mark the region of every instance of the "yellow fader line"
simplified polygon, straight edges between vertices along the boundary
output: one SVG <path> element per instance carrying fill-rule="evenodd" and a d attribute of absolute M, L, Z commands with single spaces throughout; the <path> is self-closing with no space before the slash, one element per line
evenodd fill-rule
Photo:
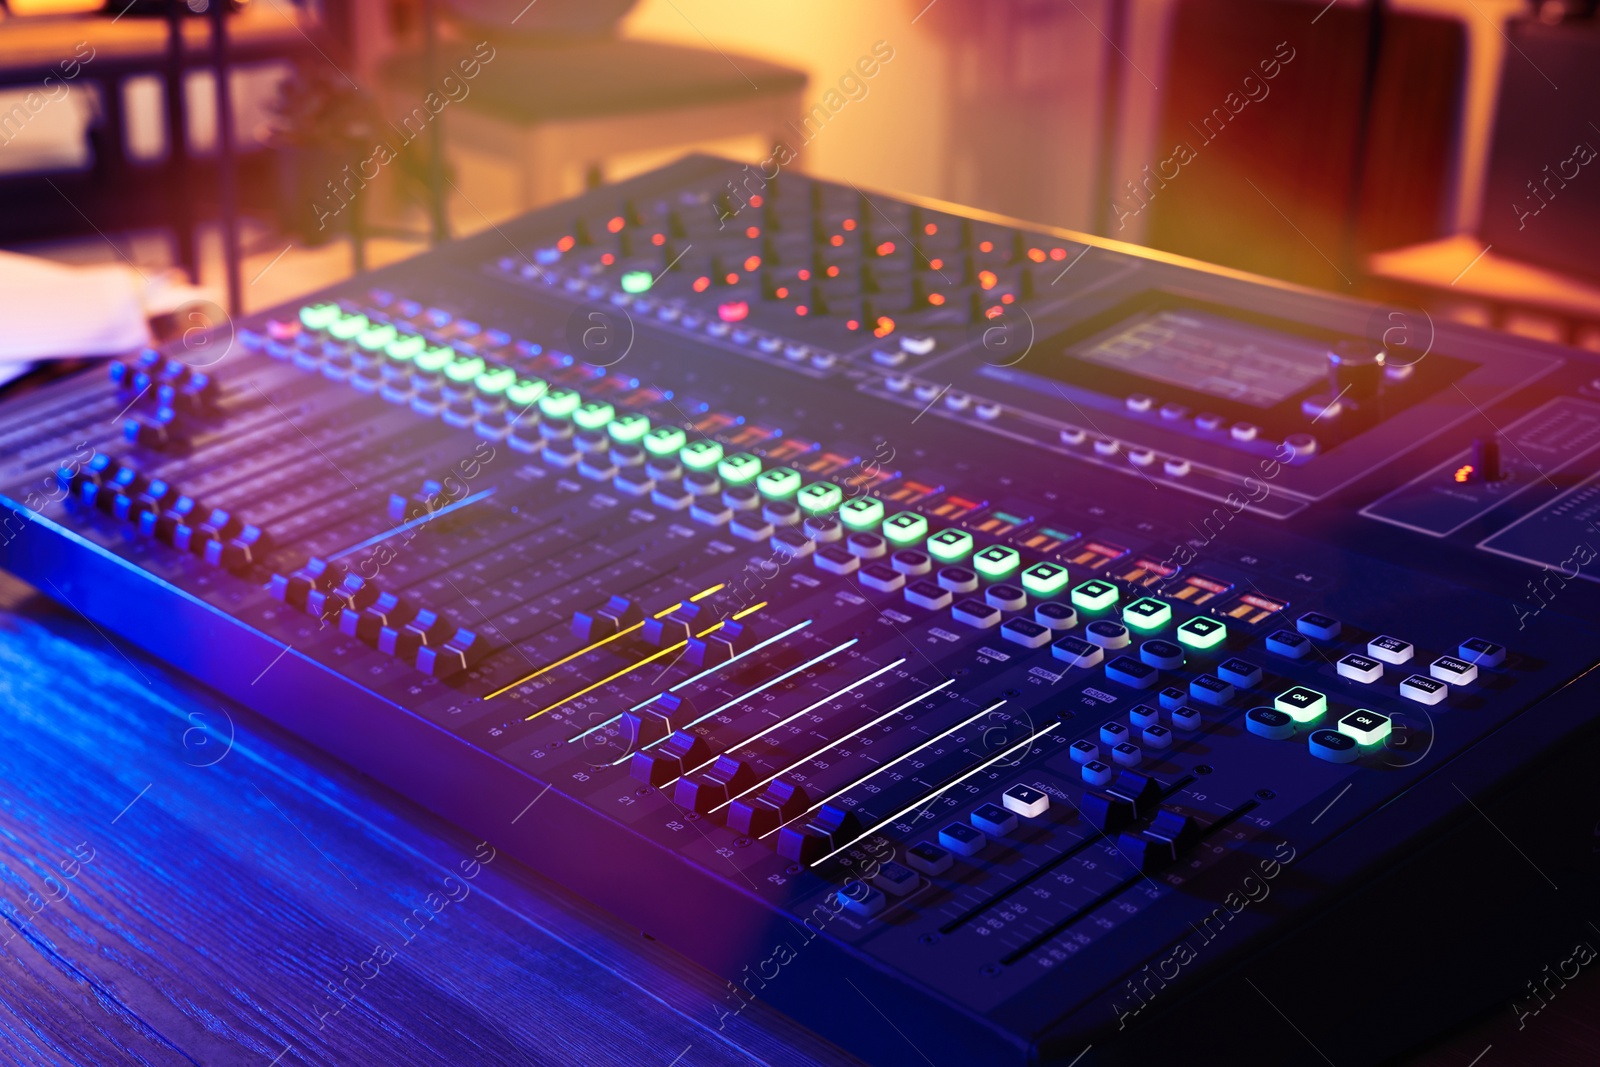
<path fill-rule="evenodd" d="M 644 625 L 641 621 L 580 649 L 521 678 L 487 695 L 484 700 L 492 699 L 590 652 L 639 629 Z M 726 583 L 720 583 L 688 598 L 689 602 L 696 602 L 724 588 Z M 681 601 L 651 616 L 655 619 L 660 619 L 674 611 L 681 605 Z"/>
<path fill-rule="evenodd" d="M 667 655 L 680 650 L 687 646 L 689 640 L 683 640 L 663 649 L 572 694 L 565 698 L 526 717 L 525 721 L 530 721 L 537 717 L 562 706 L 586 694 L 657 660 Z M 729 621 L 740 620 L 767 605 L 765 601 L 737 614 L 730 620 L 724 620 L 696 634 L 696 638 L 703 637 L 723 627 Z"/>

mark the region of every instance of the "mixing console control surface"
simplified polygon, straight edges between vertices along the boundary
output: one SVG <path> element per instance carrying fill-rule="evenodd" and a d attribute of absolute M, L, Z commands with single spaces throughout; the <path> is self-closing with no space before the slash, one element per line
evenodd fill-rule
<path fill-rule="evenodd" d="M 1218 1015 L 1251 975 L 1282 978 L 1275 1004 L 1340 1063 L 1372 1061 L 1514 984 L 1519 974 L 1478 978 L 1383 941 L 1401 921 L 1420 940 L 1447 936 L 1416 907 L 1471 895 L 1438 859 L 1473 806 L 1537 780 L 1553 827 L 1570 779 L 1559 761 L 1591 758 L 1597 598 L 1586 554 L 1600 406 L 1591 356 L 1440 326 L 1421 360 L 1383 350 L 1383 311 L 1076 236 L 786 175 L 764 184 L 720 160 L 697 157 L 239 323 L 199 365 L 182 351 L 147 352 L 0 403 L 5 565 L 704 962 L 730 980 L 729 1011 L 763 998 L 873 1061 L 906 1062 L 905 1038 L 969 1062 L 1125 1062 L 1218 1039 L 1248 1062 L 1301 1062 L 1292 1034 L 1244 1035 Z M 1353 981 L 1388 996 L 1432 982 L 1411 1023 L 1379 1033 L 1319 1009 Z M 1497 427 L 1508 427 L 1500 470 L 1467 463 Z"/>

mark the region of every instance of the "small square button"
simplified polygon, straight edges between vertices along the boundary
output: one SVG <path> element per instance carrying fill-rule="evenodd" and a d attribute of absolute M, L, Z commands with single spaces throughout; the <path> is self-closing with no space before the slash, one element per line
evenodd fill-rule
<path fill-rule="evenodd" d="M 865 883 L 853 883 L 853 887 L 860 886 L 860 890 L 839 890 L 836 895 L 838 900 L 844 909 L 859 917 L 870 918 L 879 914 L 887 907 L 887 899 L 883 892 Z"/>
<path fill-rule="evenodd" d="M 920 579 L 906 587 L 904 594 L 907 601 L 912 604 L 934 610 L 945 608 L 951 604 L 953 597 L 951 592 L 934 582 L 924 579 Z"/>
<path fill-rule="evenodd" d="M 1120 766 L 1132 768 L 1138 766 L 1142 756 L 1141 750 L 1130 742 L 1125 742 L 1115 746 L 1112 750 L 1113 761 Z"/>
<path fill-rule="evenodd" d="M 1094 760 L 1082 765 L 1081 774 L 1084 781 L 1092 787 L 1099 787 L 1110 783 L 1115 775 L 1114 768 L 1098 760 Z"/>
<path fill-rule="evenodd" d="M 838 545 L 829 545 L 817 550 L 813 558 L 816 567 L 833 574 L 846 575 L 853 573 L 859 568 L 860 559 Z"/>
<path fill-rule="evenodd" d="M 1160 630 L 1170 623 L 1172 616 L 1171 607 L 1160 599 L 1143 597 L 1127 605 L 1123 610 L 1123 622 L 1130 628 L 1143 633 L 1152 633 Z"/>
<path fill-rule="evenodd" d="M 1340 720 L 1337 727 L 1338 731 L 1352 737 L 1358 744 L 1369 745 L 1376 744 L 1382 741 L 1392 733 L 1392 723 L 1388 717 L 1366 709 L 1359 709 L 1350 713 Z"/>
<path fill-rule="evenodd" d="M 1393 665 L 1400 665 L 1410 661 L 1414 654 L 1414 646 L 1409 642 L 1387 635 L 1382 635 L 1368 642 L 1368 655 L 1381 662 Z"/>
<path fill-rule="evenodd" d="M 1053 632 L 1046 627 L 1030 619 L 1016 617 L 1005 622 L 1001 628 L 1001 635 L 1004 639 L 1028 648 L 1038 648 L 1050 642 Z"/>
<path fill-rule="evenodd" d="M 875 563 L 862 568 L 859 575 L 860 584 L 867 588 L 890 593 L 901 588 L 905 585 L 905 576 L 886 564 Z"/>
<path fill-rule="evenodd" d="M 1399 689 L 1401 696 L 1426 705 L 1436 705 L 1445 699 L 1448 694 L 1448 686 L 1444 683 L 1432 678 L 1419 675 L 1413 675 L 1400 683 Z"/>
<path fill-rule="evenodd" d="M 1345 763 L 1353 761 L 1359 754 L 1359 748 L 1355 740 L 1346 734 L 1335 730 L 1322 729 L 1313 732 L 1308 739 L 1308 748 L 1313 756 L 1330 762 Z"/>
<path fill-rule="evenodd" d="M 1313 721 L 1327 711 L 1327 699 L 1325 695 L 1305 687 L 1296 686 L 1277 696 L 1274 701 L 1274 707 L 1290 716 L 1295 722 L 1304 723 Z"/>
<path fill-rule="evenodd" d="M 1158 694 L 1158 702 L 1162 707 L 1170 710 L 1182 707 L 1187 705 L 1189 698 L 1188 694 L 1181 688 L 1168 686 L 1162 689 Z"/>
<path fill-rule="evenodd" d="M 957 621 L 976 628 L 985 629 L 995 627 L 1003 617 L 999 608 L 973 598 L 968 598 L 956 603 L 952 609 L 952 617 Z"/>
<path fill-rule="evenodd" d="M 910 866 L 928 875 L 938 875 L 949 869 L 954 861 L 949 850 L 930 842 L 923 842 L 908 848 L 907 859 Z"/>
<path fill-rule="evenodd" d="M 1141 661 L 1153 667 L 1165 670 L 1177 670 L 1183 666 L 1185 657 L 1184 650 L 1172 642 L 1161 639 L 1144 641 L 1139 648 L 1139 657 Z"/>
<path fill-rule="evenodd" d="M 1241 688 L 1250 688 L 1260 683 L 1262 676 L 1262 670 L 1260 666 L 1238 658 L 1230 658 L 1218 666 L 1216 673 L 1221 679 Z"/>
<path fill-rule="evenodd" d="M 1158 710 L 1145 704 L 1137 704 L 1129 712 L 1131 722 L 1133 726 L 1142 728 L 1158 724 L 1160 720 L 1160 714 Z"/>
<path fill-rule="evenodd" d="M 1339 620 L 1320 612 L 1309 612 L 1296 619 L 1296 627 L 1299 632 L 1309 637 L 1325 640 L 1331 640 L 1339 636 L 1342 626 Z"/>
<path fill-rule="evenodd" d="M 1050 803 L 1049 795 L 1035 788 L 1022 784 L 1018 784 L 1011 787 L 1004 792 L 1002 799 L 1005 808 L 1025 818 L 1036 818 L 1048 810 Z"/>
<path fill-rule="evenodd" d="M 1478 666 L 1491 669 L 1501 666 L 1506 658 L 1506 646 L 1481 638 L 1473 637 L 1461 643 L 1458 649 L 1461 658 Z"/>
<path fill-rule="evenodd" d="M 968 857 L 976 855 L 983 849 L 987 839 L 983 833 L 971 825 L 956 823 L 943 828 L 939 834 L 940 844 L 951 851 Z"/>
<path fill-rule="evenodd" d="M 1100 740 L 1107 745 L 1115 745 L 1128 739 L 1128 728 L 1117 721 L 1111 721 L 1102 725 L 1099 732 Z"/>
<path fill-rule="evenodd" d="M 970 819 L 974 827 L 991 836 L 1005 836 L 1017 827 L 1017 815 L 1008 809 L 989 803 L 981 806 L 971 814 Z"/>
<path fill-rule="evenodd" d="M 1153 686 L 1158 678 L 1159 672 L 1153 667 L 1127 656 L 1120 656 L 1106 664 L 1105 672 L 1108 679 L 1136 689 L 1144 689 Z M 1102 652 L 1096 646 L 1089 646 L 1095 648 L 1096 653 Z"/>
<path fill-rule="evenodd" d="M 1185 707 L 1172 710 L 1170 718 L 1172 723 L 1177 728 L 1187 731 L 1199 729 L 1203 722 L 1199 709 L 1194 707 Z"/>
<path fill-rule="evenodd" d="M 1225 625 L 1212 619 L 1202 616 L 1197 616 L 1186 621 L 1178 627 L 1176 633 L 1179 643 L 1197 651 L 1206 651 L 1217 648 L 1226 640 L 1227 634 Z"/>
<path fill-rule="evenodd" d="M 914 871 L 896 862 L 891 861 L 881 865 L 871 880 L 874 886 L 892 896 L 903 896 L 920 886 L 920 879 Z"/>
<path fill-rule="evenodd" d="M 1017 586 L 1007 583 L 1000 583 L 988 587 L 984 593 L 985 601 L 996 608 L 1008 611 L 1016 611 L 1024 609 L 1028 603 L 1025 592 Z"/>
<path fill-rule="evenodd" d="M 1293 736 L 1295 721 L 1289 714 L 1277 709 L 1262 706 L 1251 709 L 1246 715 L 1246 725 L 1249 732 L 1271 739 L 1286 739 Z"/>
<path fill-rule="evenodd" d="M 1191 680 L 1188 693 L 1195 699 L 1209 704 L 1221 706 L 1232 699 L 1235 694 L 1234 686 L 1218 677 L 1210 674 L 1202 674 Z"/>
<path fill-rule="evenodd" d="M 1069 636 L 1058 639 L 1052 646 L 1052 656 L 1073 666 L 1082 667 L 1093 667 L 1102 661 L 1105 652 L 1101 648 L 1075 637 Z"/>
<path fill-rule="evenodd" d="M 1096 743 L 1086 740 L 1080 740 L 1069 746 L 1069 753 L 1072 760 L 1082 764 L 1098 759 L 1100 752 L 1099 747 Z"/>
<path fill-rule="evenodd" d="M 1430 665 L 1430 673 L 1435 679 L 1456 685 L 1466 685 L 1476 680 L 1478 673 L 1478 666 L 1464 660 L 1448 656 L 1442 656 Z"/>
<path fill-rule="evenodd" d="M 1141 737 L 1144 744 L 1147 748 L 1162 749 L 1170 747 L 1172 735 L 1170 731 L 1165 727 L 1158 725 L 1151 725 L 1141 730 Z"/>
<path fill-rule="evenodd" d="M 1311 643 L 1309 639 L 1300 633 L 1279 629 L 1265 638 L 1266 648 L 1272 653 L 1294 659 L 1301 659 L 1310 651 Z"/>
<path fill-rule="evenodd" d="M 1342 677 L 1348 678 L 1368 685 L 1382 678 L 1383 666 L 1379 661 L 1354 653 L 1350 653 L 1340 659 L 1337 664 L 1337 673 Z"/>
<path fill-rule="evenodd" d="M 1034 611 L 1034 618 L 1036 622 L 1053 630 L 1069 629 L 1077 623 L 1077 614 L 1075 609 L 1063 603 L 1052 601 L 1036 604 Z"/>
<path fill-rule="evenodd" d="M 1118 589 L 1109 583 L 1098 579 L 1092 579 L 1072 588 L 1070 599 L 1073 605 L 1080 610 L 1095 612 L 1106 610 L 1116 603 L 1118 596 Z"/>

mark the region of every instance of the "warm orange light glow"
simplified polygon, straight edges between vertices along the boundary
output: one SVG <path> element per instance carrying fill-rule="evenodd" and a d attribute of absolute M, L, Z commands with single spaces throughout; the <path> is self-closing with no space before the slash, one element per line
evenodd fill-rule
<path fill-rule="evenodd" d="M 978 280 L 982 289 L 987 290 L 994 288 L 998 281 L 997 275 L 993 271 L 985 270 L 978 273 Z"/>
<path fill-rule="evenodd" d="M 854 331 L 860 328 L 859 320 L 851 319 L 846 322 L 846 326 L 848 330 Z"/>
<path fill-rule="evenodd" d="M 986 240 L 979 243 L 979 248 L 980 252 L 988 253 L 993 251 L 994 246 L 991 241 Z"/>
<path fill-rule="evenodd" d="M 878 256 L 883 257 L 891 255 L 895 249 L 895 244 L 891 241 L 886 241 L 879 244 L 876 249 Z"/>
<path fill-rule="evenodd" d="M 1001 295 L 1001 300 L 1002 304 L 1009 304 L 1013 303 L 1015 298 L 1013 294 L 1006 293 Z"/>
<path fill-rule="evenodd" d="M 806 316 L 809 311 L 808 307 L 804 305 L 797 305 L 794 312 L 799 316 Z"/>
<path fill-rule="evenodd" d="M 746 272 L 753 272 L 759 267 L 761 262 L 760 257 L 752 255 L 746 258 L 743 265 Z"/>
<path fill-rule="evenodd" d="M 842 235 L 835 234 L 830 239 L 830 244 L 835 247 L 839 247 L 843 245 L 844 239 Z"/>
<path fill-rule="evenodd" d="M 810 280 L 811 276 L 811 272 L 807 269 L 802 269 L 798 272 L 797 276 L 799 280 L 804 281 Z"/>
<path fill-rule="evenodd" d="M 615 261 L 615 256 L 610 253 L 604 253 L 601 258 L 601 263 L 604 265 L 612 265 Z"/>
<path fill-rule="evenodd" d="M 934 258 L 929 261 L 930 267 L 935 270 L 942 270 L 944 263 L 942 258 Z"/>
<path fill-rule="evenodd" d="M 938 230 L 938 226 L 934 223 L 927 223 L 924 227 L 924 234 L 931 236 L 937 234 Z"/>
<path fill-rule="evenodd" d="M 1059 261 L 1065 259 L 1067 254 L 1064 248 L 1057 247 L 1050 250 L 1050 258 L 1055 261 Z"/>
<path fill-rule="evenodd" d="M 658 233 L 653 235 L 651 240 L 653 245 L 660 246 L 665 243 L 665 234 Z"/>
<path fill-rule="evenodd" d="M 1469 463 L 1455 470 L 1454 479 L 1457 483 L 1464 483 L 1469 481 L 1475 470 L 1475 466 Z"/>
<path fill-rule="evenodd" d="M 843 221 L 843 228 L 847 231 L 853 231 L 856 227 L 856 220 L 848 218 Z"/>
<path fill-rule="evenodd" d="M 756 239 L 759 235 L 760 231 L 757 226 L 752 225 L 745 230 L 747 238 Z"/>
<path fill-rule="evenodd" d="M 873 330 L 874 336 L 881 338 L 886 336 L 895 329 L 895 324 L 893 320 L 886 316 L 880 316 L 877 320 L 876 328 Z"/>
<path fill-rule="evenodd" d="M 703 292 L 707 290 L 711 283 L 711 279 L 706 276 L 700 276 L 693 282 L 692 287 L 695 292 Z"/>
<path fill-rule="evenodd" d="M 755 195 L 749 198 L 749 206 L 757 208 L 761 207 L 764 201 L 762 196 L 758 195 Z"/>
<path fill-rule="evenodd" d="M 826 270 L 826 275 L 831 278 L 834 277 L 838 277 L 840 273 L 840 268 L 836 265 L 830 265 Z"/>
<path fill-rule="evenodd" d="M 563 252 L 570 251 L 575 245 L 575 238 L 570 236 L 564 236 L 558 240 L 556 247 Z"/>
<path fill-rule="evenodd" d="M 994 305 L 985 310 L 984 314 L 986 318 L 991 319 L 997 318 L 1003 313 L 1003 309 L 998 305 Z"/>
<path fill-rule="evenodd" d="M 736 273 L 730 271 L 725 277 L 726 284 L 731 285 L 737 284 L 740 276 Z"/>
<path fill-rule="evenodd" d="M 789 295 L 789 289 L 786 287 L 780 287 L 775 290 L 775 296 L 779 299 L 787 299 Z"/>
<path fill-rule="evenodd" d="M 1044 250 L 1037 248 L 1030 248 L 1027 253 L 1028 258 L 1032 261 L 1038 263 L 1044 262 L 1047 258 Z"/>
<path fill-rule="evenodd" d="M 944 294 L 935 292 L 928 295 L 927 301 L 930 305 L 937 306 L 942 306 L 945 302 Z"/>

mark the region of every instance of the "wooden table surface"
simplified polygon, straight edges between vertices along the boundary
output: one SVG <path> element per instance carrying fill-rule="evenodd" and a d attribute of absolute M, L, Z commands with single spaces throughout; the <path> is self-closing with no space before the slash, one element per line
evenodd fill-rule
<path fill-rule="evenodd" d="M 848 1066 L 857 1062 L 758 1002 L 718 1029 L 724 986 L 715 977 L 268 722 L 100 633 L 89 621 L 0 572 L 0 1013 L 0 1062 L 26 1064 L 381 1065 L 622 1064 L 658 1067 Z M 1600 980 L 1587 971 L 1521 1027 L 1510 1008 L 1410 1061 L 1419 1067 L 1600 1063 Z M 904 1063 L 950 1067 L 937 1050 L 907 1047 Z"/>

